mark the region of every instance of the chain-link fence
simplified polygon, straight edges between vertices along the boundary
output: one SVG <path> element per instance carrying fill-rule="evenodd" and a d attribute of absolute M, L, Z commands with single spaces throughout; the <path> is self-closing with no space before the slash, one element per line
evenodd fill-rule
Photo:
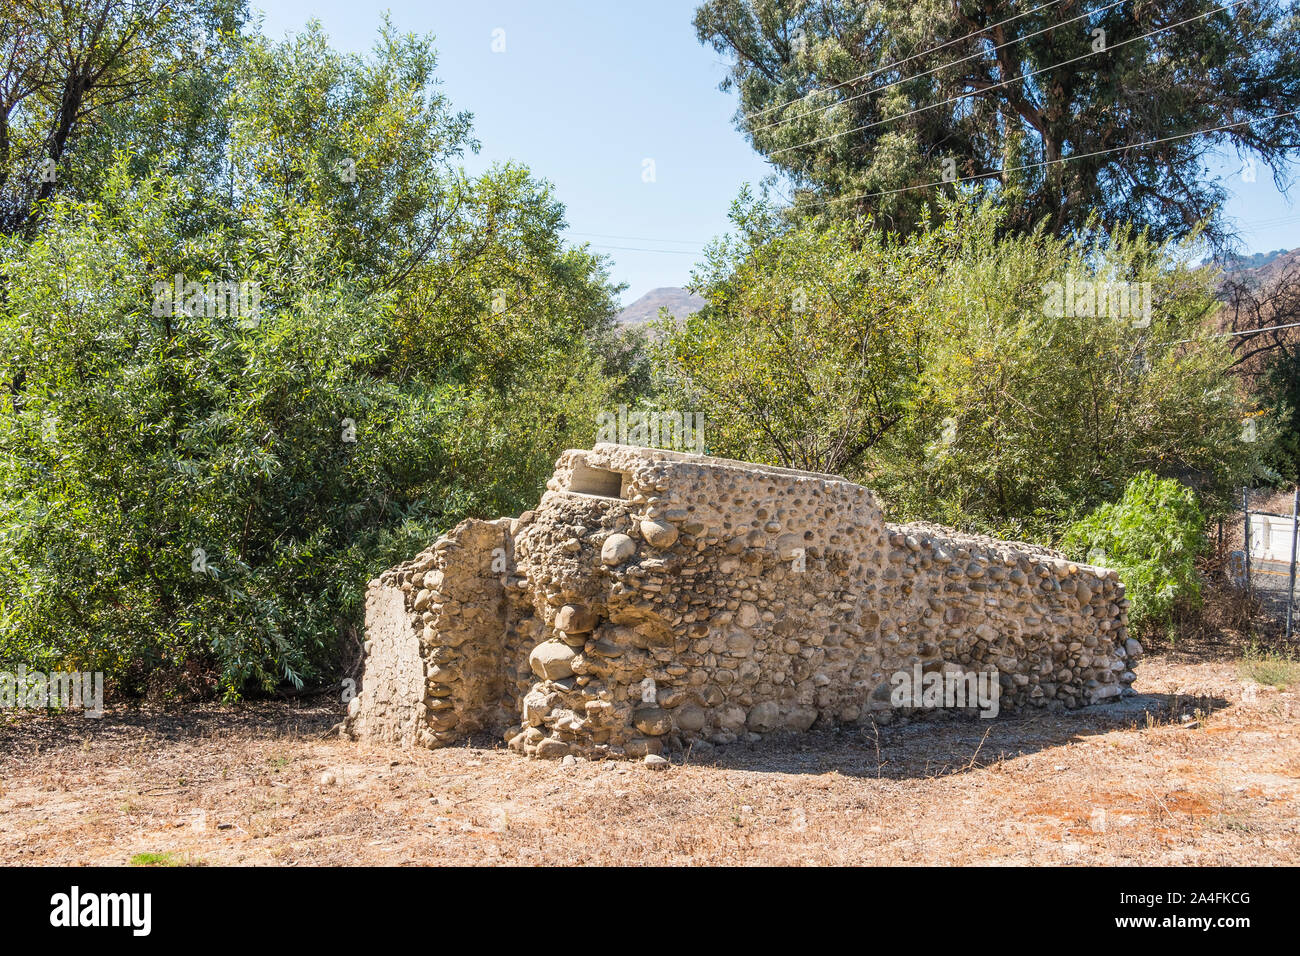
<path fill-rule="evenodd" d="M 1300 545 L 1300 489 L 1285 491 L 1244 489 L 1241 494 L 1241 509 L 1233 519 L 1222 519 L 1212 533 L 1217 535 L 1220 554 L 1226 555 L 1225 573 L 1239 586 L 1247 589 L 1259 597 L 1262 606 L 1271 614 L 1285 620 L 1287 637 L 1292 636 L 1300 625 L 1296 597 L 1297 555 Z"/>

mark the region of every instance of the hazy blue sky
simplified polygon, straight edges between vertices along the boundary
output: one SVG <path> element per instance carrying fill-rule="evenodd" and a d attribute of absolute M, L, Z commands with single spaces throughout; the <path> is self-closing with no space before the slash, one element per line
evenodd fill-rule
<path fill-rule="evenodd" d="M 691 22 L 696 0 L 637 2 L 602 0 L 499 0 L 368 3 L 354 0 L 251 0 L 265 14 L 264 31 L 274 39 L 301 28 L 311 16 L 320 20 L 336 48 L 353 53 L 370 49 L 385 9 L 400 30 L 435 34 L 442 86 L 455 108 L 472 111 L 482 151 L 466 163 L 474 171 L 498 161 L 518 160 L 555 185 L 558 199 L 566 205 L 571 238 L 610 256 L 614 280 L 628 283 L 625 304 L 657 286 L 683 286 L 705 242 L 727 229 L 727 209 L 743 182 L 758 183 L 770 170 L 734 128 L 735 94 L 717 90 L 726 70 L 715 51 L 698 43 Z M 1239 221 L 1247 253 L 1300 246 L 1300 184 L 1291 190 L 1292 203 L 1279 195 L 1263 169 L 1253 184 L 1241 181 L 1241 162 L 1232 156 L 1221 166 L 1233 196 L 1227 211 Z M 643 182 L 644 161 L 654 160 L 655 182 Z M 493 52 L 494 39 L 504 39 L 505 52 Z"/>

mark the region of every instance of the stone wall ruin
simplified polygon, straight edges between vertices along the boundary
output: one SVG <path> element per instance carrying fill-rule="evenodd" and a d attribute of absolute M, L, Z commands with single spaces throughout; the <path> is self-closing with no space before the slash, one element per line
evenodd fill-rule
<path fill-rule="evenodd" d="M 1115 571 L 1080 565 L 1039 547 L 965 535 L 927 524 L 888 525 L 871 491 L 837 477 L 654 449 L 602 444 L 563 453 L 538 507 L 516 518 L 464 521 L 427 550 L 372 581 L 368 592 L 366 656 L 362 690 L 350 705 L 344 729 L 351 737 L 426 747 L 444 746 L 476 733 L 501 734 L 517 751 L 540 757 L 642 756 L 701 742 L 720 744 L 837 723 L 887 722 L 898 716 L 896 675 L 938 673 L 997 682 L 1000 709 L 1078 707 L 1130 693 L 1140 646 L 1127 635 L 1127 602 Z"/>

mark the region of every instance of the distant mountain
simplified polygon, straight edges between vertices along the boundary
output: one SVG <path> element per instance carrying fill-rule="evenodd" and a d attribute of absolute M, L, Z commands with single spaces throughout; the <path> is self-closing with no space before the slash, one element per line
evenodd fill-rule
<path fill-rule="evenodd" d="M 1219 263 L 1224 270 L 1224 283 L 1236 281 L 1256 289 L 1266 288 L 1279 279 L 1284 273 L 1300 263 L 1300 248 L 1290 250 L 1279 249 L 1268 253 L 1258 253 L 1248 256 L 1233 256 Z"/>
<path fill-rule="evenodd" d="M 1225 266 L 1228 270 L 1233 271 L 1245 269 L 1255 269 L 1267 265 L 1277 258 L 1288 254 L 1288 250 L 1278 249 L 1267 253 L 1255 253 L 1249 256 L 1236 255 L 1232 256 L 1226 261 Z"/>
<path fill-rule="evenodd" d="M 1300 248 L 1289 250 L 1277 250 L 1264 256 L 1257 254 L 1251 257 L 1243 257 L 1227 266 L 1229 276 L 1249 281 L 1257 287 L 1267 287 L 1274 284 L 1285 274 L 1300 264 Z"/>
<path fill-rule="evenodd" d="M 659 287 L 650 291 L 622 310 L 616 317 L 616 321 L 621 324 L 643 324 L 657 319 L 661 308 L 666 308 L 675 318 L 682 319 L 698 311 L 706 305 L 706 300 L 677 287 Z"/>

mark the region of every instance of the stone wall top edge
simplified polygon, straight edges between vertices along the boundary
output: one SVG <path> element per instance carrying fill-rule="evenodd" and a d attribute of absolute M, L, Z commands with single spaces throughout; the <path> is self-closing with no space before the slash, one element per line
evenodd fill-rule
<path fill-rule="evenodd" d="M 1017 553 L 1039 562 L 1055 566 L 1073 565 L 1082 570 L 1091 571 L 1099 577 L 1107 577 L 1113 573 L 1112 569 L 1092 565 L 1071 559 L 1063 553 L 1035 544 L 964 532 L 942 525 L 929 522 L 917 521 L 899 523 L 885 522 L 885 532 L 923 537 L 949 545 L 974 546 L 988 550 Z"/>
<path fill-rule="evenodd" d="M 429 558 L 445 548 L 459 544 L 466 535 L 478 527 L 493 528 L 506 535 L 510 535 L 513 522 L 518 519 L 509 515 L 490 519 L 472 517 L 463 519 L 450 529 L 438 535 L 436 539 L 415 555 L 391 567 L 368 582 L 368 589 L 397 586 L 393 583 L 393 576 L 426 563 Z"/>
<path fill-rule="evenodd" d="M 819 480 L 823 482 L 863 487 L 838 475 L 808 471 L 764 464 L 657 448 L 606 443 L 598 443 L 591 449 L 570 449 L 565 451 L 564 456 L 596 454 L 639 459 L 650 462 L 677 463 L 768 475 Z"/>

